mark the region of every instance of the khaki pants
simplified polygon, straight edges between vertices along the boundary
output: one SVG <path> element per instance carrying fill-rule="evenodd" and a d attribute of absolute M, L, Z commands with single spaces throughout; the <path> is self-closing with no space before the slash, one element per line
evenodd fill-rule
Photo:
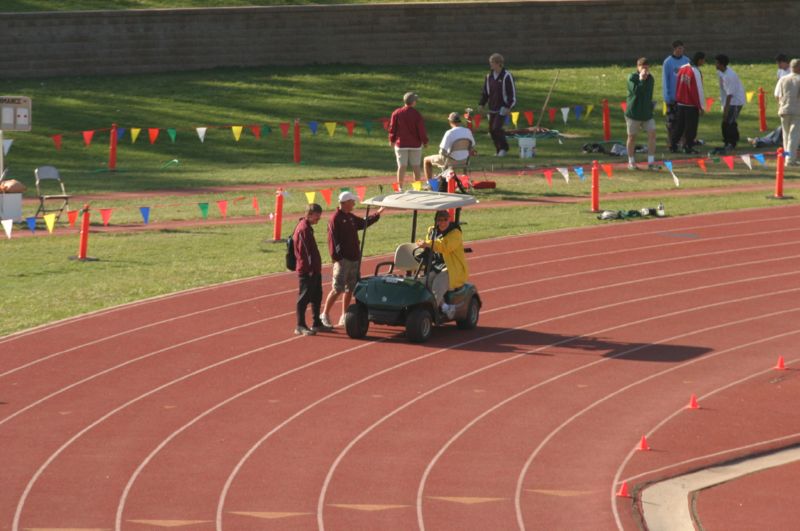
<path fill-rule="evenodd" d="M 780 116 L 783 135 L 783 144 L 784 152 L 788 154 L 789 159 L 788 163 L 797 162 L 797 150 L 800 143 L 800 115 L 782 115 Z"/>

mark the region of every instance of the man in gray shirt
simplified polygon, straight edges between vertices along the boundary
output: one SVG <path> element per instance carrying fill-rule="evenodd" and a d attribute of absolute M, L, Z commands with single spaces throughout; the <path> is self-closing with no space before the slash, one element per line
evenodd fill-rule
<path fill-rule="evenodd" d="M 781 78 L 776 88 L 776 95 L 779 101 L 778 113 L 780 117 L 783 133 L 783 148 L 788 157 L 787 165 L 800 166 L 797 156 L 797 151 L 800 140 L 800 59 L 794 59 L 789 63 L 792 73 Z"/>

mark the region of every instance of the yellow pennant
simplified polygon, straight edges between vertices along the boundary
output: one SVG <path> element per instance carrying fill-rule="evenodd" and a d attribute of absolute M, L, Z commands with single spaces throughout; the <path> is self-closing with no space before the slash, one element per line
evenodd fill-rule
<path fill-rule="evenodd" d="M 755 91 L 747 91 L 746 94 L 746 100 L 749 104 L 751 101 L 755 94 Z"/>
<path fill-rule="evenodd" d="M 239 142 L 243 128 L 243 126 L 231 126 L 232 133 L 234 137 L 235 141 Z"/>
<path fill-rule="evenodd" d="M 516 127 L 517 125 L 518 120 L 520 112 L 512 112 L 511 115 L 511 119 L 514 126 Z"/>
<path fill-rule="evenodd" d="M 585 116 L 587 119 L 592 112 L 594 108 L 594 106 L 595 105 L 591 104 L 587 106 L 587 111 Z"/>
<path fill-rule="evenodd" d="M 662 115 L 666 115 L 667 113 L 667 106 L 666 102 L 662 102 Z"/>
<path fill-rule="evenodd" d="M 140 132 L 141 132 L 141 128 L 131 128 L 131 135 L 132 143 L 135 143 Z"/>
<path fill-rule="evenodd" d="M 333 136 L 336 128 L 337 123 L 335 122 L 324 122 L 325 126 L 328 132 L 331 137 Z"/>
<path fill-rule="evenodd" d="M 420 181 L 414 181 L 410 184 L 412 184 L 412 188 L 416 191 L 420 191 L 422 188 L 422 182 Z"/>
<path fill-rule="evenodd" d="M 316 192 L 312 191 L 310 192 L 305 192 L 305 196 L 306 194 L 308 204 L 314 203 L 316 194 Z"/>
<path fill-rule="evenodd" d="M 43 218 L 46 224 L 47 229 L 50 234 L 53 232 L 56 219 L 56 214 L 52 213 L 46 215 L 44 215 Z"/>

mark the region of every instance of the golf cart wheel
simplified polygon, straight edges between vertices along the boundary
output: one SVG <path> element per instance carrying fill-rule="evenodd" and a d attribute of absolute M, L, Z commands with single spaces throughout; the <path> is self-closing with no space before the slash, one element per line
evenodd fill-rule
<path fill-rule="evenodd" d="M 477 297 L 473 296 L 470 300 L 467 311 L 466 318 L 462 320 L 458 320 L 456 323 L 459 329 L 474 329 L 477 325 L 479 317 L 480 308 L 480 304 Z"/>
<path fill-rule="evenodd" d="M 406 334 L 410 341 L 418 343 L 424 342 L 431 336 L 433 328 L 433 319 L 429 310 L 419 307 L 413 310 L 408 316 L 406 322 Z"/>
<path fill-rule="evenodd" d="M 363 305 L 357 304 L 351 304 L 345 314 L 345 328 L 347 333 L 350 338 L 359 339 L 364 337 L 367 333 L 369 326 L 368 314 L 366 309 Z"/>

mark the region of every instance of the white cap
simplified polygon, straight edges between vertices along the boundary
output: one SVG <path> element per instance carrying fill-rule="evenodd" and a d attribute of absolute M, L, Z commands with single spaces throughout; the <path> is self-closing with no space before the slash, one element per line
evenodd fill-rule
<path fill-rule="evenodd" d="M 340 193 L 339 198 L 339 203 L 342 203 L 350 200 L 357 201 L 358 198 L 354 193 L 347 191 Z"/>

